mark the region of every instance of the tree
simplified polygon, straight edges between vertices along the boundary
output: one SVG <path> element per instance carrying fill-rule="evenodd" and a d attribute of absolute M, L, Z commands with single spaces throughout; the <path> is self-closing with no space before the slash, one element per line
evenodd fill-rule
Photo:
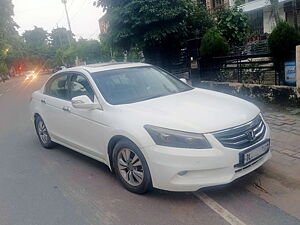
<path fill-rule="evenodd" d="M 86 61 L 88 63 L 96 63 L 100 61 L 101 61 L 101 47 L 99 42 L 95 40 L 93 40 L 79 39 L 76 45 L 77 45 L 77 55 L 82 61 Z"/>
<path fill-rule="evenodd" d="M 215 24 L 213 16 L 208 12 L 204 4 L 195 4 L 192 8 L 192 9 L 187 19 L 187 27 L 189 39 L 196 38 L 203 37 L 207 30 L 213 27 L 214 27 Z"/>
<path fill-rule="evenodd" d="M 18 27 L 18 26 L 13 19 L 14 12 L 13 11 L 13 5 L 11 0 L 1 0 L 0 3 L 0 41 L 9 40 L 10 36 L 15 35 L 17 35 L 16 29 L 14 28 Z"/>
<path fill-rule="evenodd" d="M 74 35 L 71 31 L 68 31 L 65 27 L 59 28 L 60 27 L 53 29 L 49 36 L 50 36 L 50 40 L 51 46 L 55 48 L 56 49 L 60 48 L 75 42 Z"/>
<path fill-rule="evenodd" d="M 47 31 L 46 31 L 42 28 L 41 28 L 34 26 L 34 29 L 32 30 L 28 30 L 23 33 L 23 37 L 24 37 L 26 43 L 31 46 L 44 46 L 48 44 L 48 35 Z"/>
<path fill-rule="evenodd" d="M 28 30 L 23 33 L 23 37 L 25 41 L 25 45 L 27 62 L 27 68 L 39 66 L 40 67 L 47 67 L 48 63 L 51 59 L 49 56 L 50 54 L 49 42 L 48 37 L 48 33 L 42 28 L 37 27 L 35 26 L 33 30 Z"/>
<path fill-rule="evenodd" d="M 226 40 L 229 42 L 230 46 L 239 46 L 243 44 L 244 44 L 246 38 L 249 32 L 249 25 L 247 16 L 241 9 L 236 6 L 232 7 L 227 7 L 219 9 L 216 13 L 217 25 L 218 30 L 222 33 Z"/>
<path fill-rule="evenodd" d="M 203 35 L 213 22 L 206 9 L 198 5 L 196 1 L 176 0 L 114 0 L 110 1 L 106 0 L 98 0 L 96 5 L 104 7 L 109 26 L 107 34 L 101 37 L 107 42 L 105 43 L 110 43 L 113 53 L 115 48 L 120 48 L 126 51 L 136 47 L 143 50 L 146 60 L 164 67 L 177 60 L 180 54 L 181 49 L 186 46 L 186 40 L 194 37 L 198 35 Z"/>

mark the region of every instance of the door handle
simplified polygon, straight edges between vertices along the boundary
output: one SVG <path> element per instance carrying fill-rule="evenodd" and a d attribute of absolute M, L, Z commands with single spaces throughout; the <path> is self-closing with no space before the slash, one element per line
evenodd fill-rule
<path fill-rule="evenodd" d="M 46 103 L 45 99 L 41 99 L 41 102 L 45 104 L 46 104 Z"/>
<path fill-rule="evenodd" d="M 70 112 L 70 108 L 66 106 L 65 105 L 62 109 L 67 112 Z"/>

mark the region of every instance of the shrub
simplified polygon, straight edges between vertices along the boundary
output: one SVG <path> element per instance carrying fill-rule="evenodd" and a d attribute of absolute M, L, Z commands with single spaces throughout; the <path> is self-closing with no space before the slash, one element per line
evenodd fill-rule
<path fill-rule="evenodd" d="M 212 28 L 207 31 L 203 37 L 200 48 L 200 55 L 207 58 L 209 57 L 224 56 L 228 54 L 229 50 L 229 45 L 225 38 L 221 35 L 221 33 L 214 28 Z"/>
<path fill-rule="evenodd" d="M 273 30 L 270 35 L 268 39 L 268 45 L 273 56 L 277 59 L 281 60 L 285 60 L 289 57 L 290 53 L 290 52 L 294 50 L 296 45 L 300 43 L 300 38 L 299 34 L 295 28 L 288 23 L 282 21 L 278 23 L 278 24 Z"/>
<path fill-rule="evenodd" d="M 127 56 L 127 61 L 130 62 L 140 62 L 142 58 L 140 53 L 141 51 L 137 48 L 132 48 L 128 51 Z"/>
<path fill-rule="evenodd" d="M 6 64 L 2 62 L 0 62 L 0 76 L 8 72 L 8 69 Z"/>

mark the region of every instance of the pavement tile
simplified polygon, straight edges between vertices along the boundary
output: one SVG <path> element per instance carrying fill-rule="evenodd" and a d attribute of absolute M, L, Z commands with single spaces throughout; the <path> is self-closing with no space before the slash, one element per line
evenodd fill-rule
<path fill-rule="evenodd" d="M 287 149 L 282 151 L 281 152 L 281 153 L 291 156 L 293 156 L 298 153 L 295 152 Z"/>

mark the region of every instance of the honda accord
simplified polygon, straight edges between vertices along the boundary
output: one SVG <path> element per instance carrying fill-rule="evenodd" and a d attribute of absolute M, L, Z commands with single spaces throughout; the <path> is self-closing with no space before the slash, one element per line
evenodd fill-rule
<path fill-rule="evenodd" d="M 163 70 L 151 65 L 140 63 L 108 63 L 70 68 L 58 72 L 51 76 L 41 89 L 33 93 L 30 104 L 32 118 L 36 132 L 42 146 L 46 148 L 51 148 L 57 143 L 72 149 L 106 164 L 116 175 L 123 186 L 131 192 L 144 193 L 154 187 L 160 189 L 172 191 L 194 191 L 204 187 L 229 183 L 238 178 L 247 174 L 261 166 L 271 157 L 270 148 L 270 134 L 269 129 L 259 109 L 253 104 L 239 98 L 218 92 L 193 87 L 180 80 Z"/>

